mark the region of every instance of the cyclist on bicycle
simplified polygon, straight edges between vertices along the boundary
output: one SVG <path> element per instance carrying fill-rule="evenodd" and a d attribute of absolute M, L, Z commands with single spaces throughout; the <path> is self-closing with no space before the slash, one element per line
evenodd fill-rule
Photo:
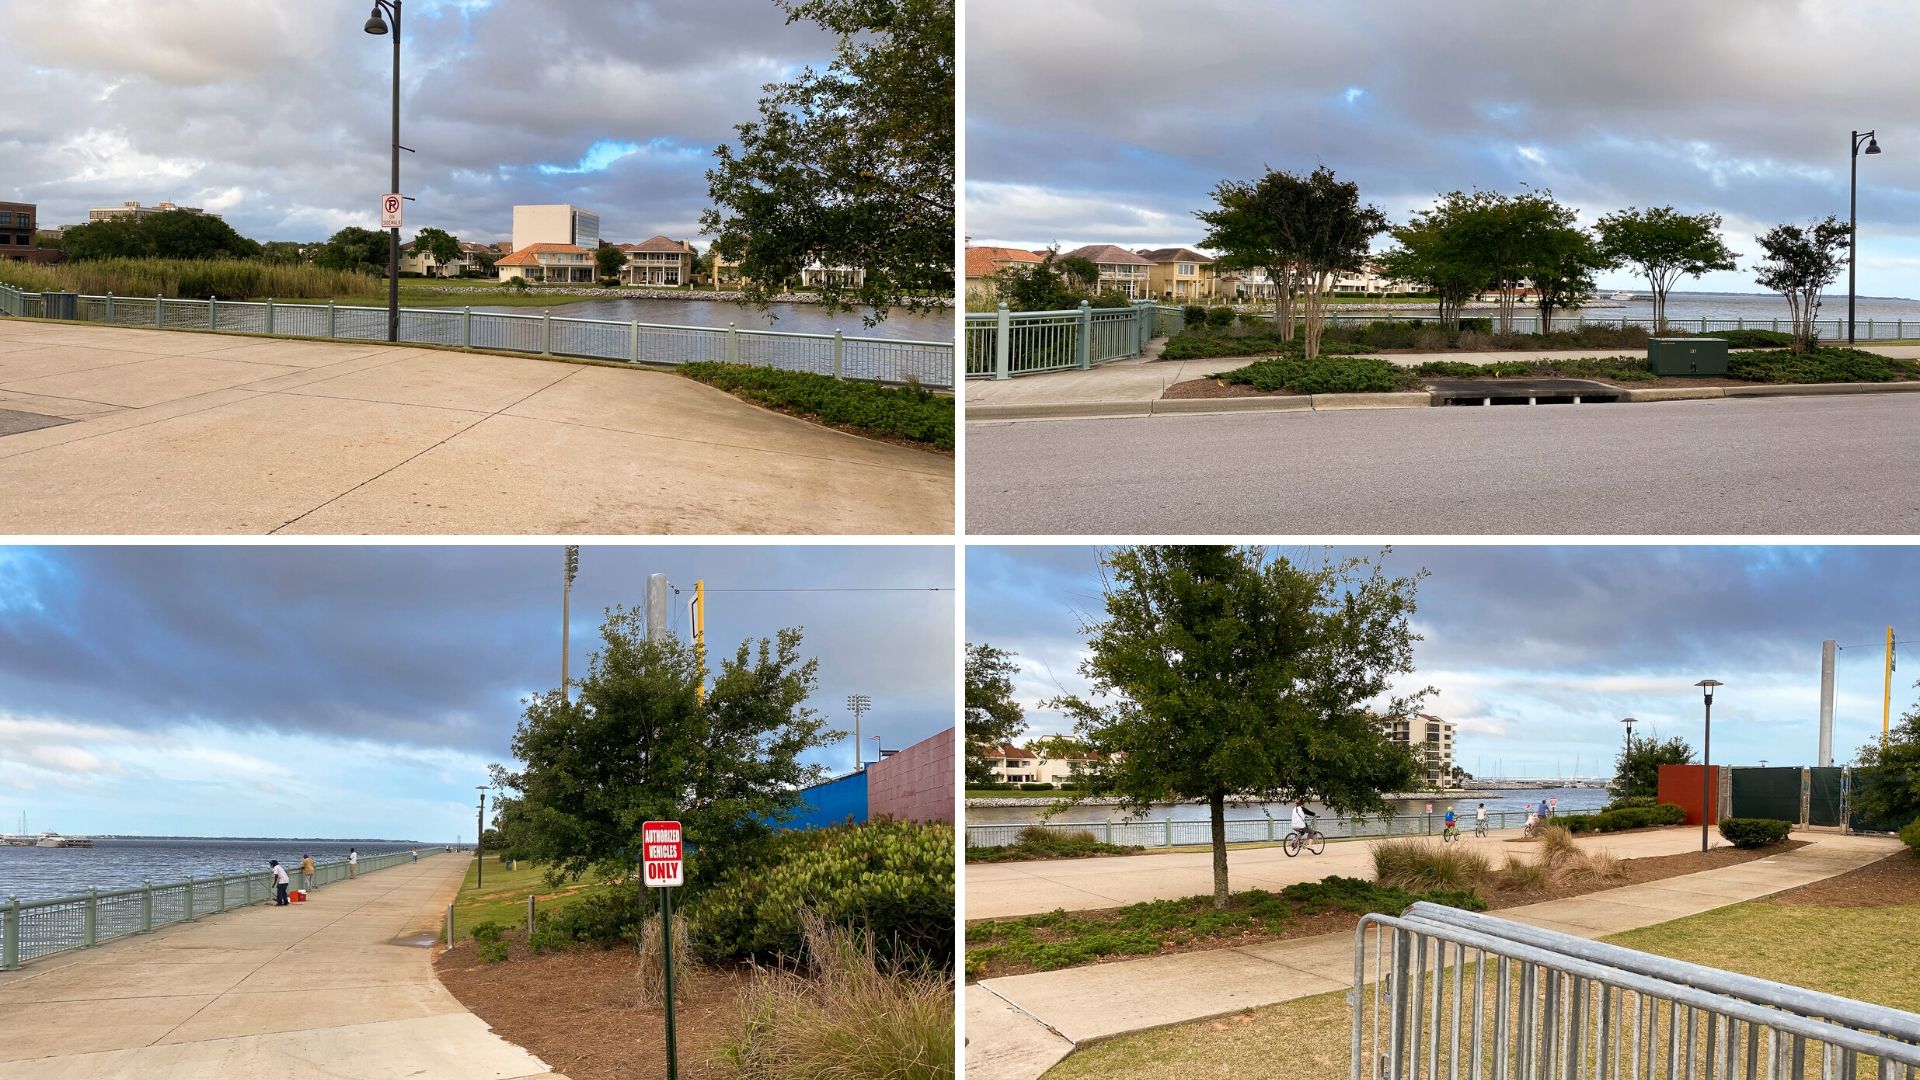
<path fill-rule="evenodd" d="M 1458 839 L 1458 830 L 1455 809 L 1449 804 L 1445 812 L 1443 820 L 1444 825 L 1443 836 L 1448 839 Z"/>
<path fill-rule="evenodd" d="M 1475 814 L 1476 818 L 1476 831 L 1483 835 L 1487 830 L 1487 811 L 1484 802 L 1478 804 Z"/>
<path fill-rule="evenodd" d="M 1524 834 L 1531 837 L 1539 830 L 1539 816 L 1533 804 L 1529 803 L 1526 808 L 1527 816 Z"/>
<path fill-rule="evenodd" d="M 1308 832 L 1310 819 L 1316 818 L 1317 814 L 1307 808 L 1304 800 L 1297 800 L 1290 813 L 1290 827 L 1293 832 L 1303 836 Z"/>

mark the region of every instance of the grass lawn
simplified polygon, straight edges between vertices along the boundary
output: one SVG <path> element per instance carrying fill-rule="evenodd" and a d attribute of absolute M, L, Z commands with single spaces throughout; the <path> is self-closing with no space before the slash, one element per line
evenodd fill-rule
<path fill-rule="evenodd" d="M 1920 1011 L 1920 965 L 1887 962 L 1887 958 L 1920 954 L 1920 859 L 1902 852 L 1864 869 L 1767 900 L 1739 904 L 1604 939 L 1617 944 L 1911 1011 Z M 1224 1016 L 1116 1038 L 1075 1053 L 1046 1074 L 1047 1080 L 1106 1078 L 1151 1080 L 1268 1075 L 1275 1062 L 1285 1062 L 1289 1080 L 1344 1080 L 1350 1073 L 1350 1014 L 1344 990 Z M 1850 878 L 1891 903 L 1861 904 L 1861 888 L 1848 899 L 1838 899 Z"/>
<path fill-rule="evenodd" d="M 455 903 L 455 938 L 463 940 L 471 926 L 490 921 L 520 927 L 525 926 L 526 896 L 536 894 L 538 910 L 560 910 L 574 902 L 591 889 L 599 887 L 598 879 L 590 874 L 579 882 L 554 888 L 545 881 L 543 869 L 524 863 L 512 871 L 490 855 L 486 863 L 484 890 L 476 886 L 477 867 L 470 864 Z"/>

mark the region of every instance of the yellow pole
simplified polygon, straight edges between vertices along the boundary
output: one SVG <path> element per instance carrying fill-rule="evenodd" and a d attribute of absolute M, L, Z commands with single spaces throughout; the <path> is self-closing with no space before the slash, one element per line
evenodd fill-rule
<path fill-rule="evenodd" d="M 693 613 L 693 638 L 697 668 L 699 672 L 699 682 L 696 688 L 697 700 L 703 704 L 705 671 L 704 662 L 704 580 L 696 580 L 694 588 Z"/>
<path fill-rule="evenodd" d="M 1885 677 L 1883 700 L 1883 728 L 1882 743 L 1884 748 L 1888 738 L 1890 722 L 1890 708 L 1892 676 L 1894 668 L 1894 629 L 1889 626 L 1886 631 Z"/>

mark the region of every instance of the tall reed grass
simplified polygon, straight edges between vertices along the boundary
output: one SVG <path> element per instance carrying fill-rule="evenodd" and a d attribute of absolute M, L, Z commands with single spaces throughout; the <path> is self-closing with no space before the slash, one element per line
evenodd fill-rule
<path fill-rule="evenodd" d="M 1423 839 L 1407 838 L 1384 840 L 1374 843 L 1371 850 L 1377 880 L 1380 884 L 1395 886 L 1415 892 L 1436 889 L 1469 889 L 1478 886 L 1491 870 L 1490 859 L 1479 850 L 1464 843 L 1445 844 Z"/>
<path fill-rule="evenodd" d="M 238 260 L 108 259 L 43 266 L 0 261 L 0 282 L 26 291 L 72 291 L 83 295 L 160 296 L 183 299 L 323 299 L 340 296 L 365 296 L 380 293 L 384 279 L 364 272 L 331 270 L 307 265 Z"/>

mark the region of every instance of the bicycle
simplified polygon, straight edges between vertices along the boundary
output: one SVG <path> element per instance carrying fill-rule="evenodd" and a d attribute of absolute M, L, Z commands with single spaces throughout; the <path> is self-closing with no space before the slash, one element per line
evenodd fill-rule
<path fill-rule="evenodd" d="M 1489 834 L 1489 827 L 1486 819 L 1477 819 L 1475 826 L 1475 834 L 1477 838 L 1486 838 Z"/>
<path fill-rule="evenodd" d="M 1458 842 L 1461 838 L 1461 834 L 1457 823 L 1443 827 L 1442 838 L 1443 843 Z"/>
<path fill-rule="evenodd" d="M 1304 848 L 1316 856 L 1324 851 L 1326 841 L 1324 835 L 1317 829 L 1310 827 L 1305 830 L 1290 830 L 1283 842 L 1283 849 L 1288 857 L 1294 857 Z"/>

